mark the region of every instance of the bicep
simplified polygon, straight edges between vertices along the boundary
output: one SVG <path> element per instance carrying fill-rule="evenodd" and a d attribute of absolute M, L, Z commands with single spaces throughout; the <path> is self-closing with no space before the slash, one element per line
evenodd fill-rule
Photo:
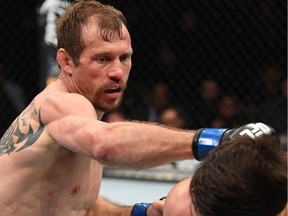
<path fill-rule="evenodd" d="M 85 154 L 89 156 L 93 156 L 97 143 L 96 137 L 101 137 L 97 135 L 102 129 L 104 123 L 94 119 L 85 118 L 72 115 L 68 115 L 58 120 L 54 121 L 47 125 L 47 131 L 49 134 L 55 141 L 57 143 L 65 148 L 77 153 L 81 153 Z"/>
<path fill-rule="evenodd" d="M 91 149 L 91 143 L 96 143 L 91 140 L 96 136 L 91 137 L 92 133 L 92 130 L 96 131 L 101 128 L 103 122 L 97 121 L 97 115 L 94 108 L 89 101 L 81 96 L 69 94 L 58 97 L 54 97 L 48 98 L 42 106 L 41 116 L 42 116 L 46 129 L 49 135 L 54 139 L 56 143 L 74 152 L 88 154 L 90 154 Z"/>

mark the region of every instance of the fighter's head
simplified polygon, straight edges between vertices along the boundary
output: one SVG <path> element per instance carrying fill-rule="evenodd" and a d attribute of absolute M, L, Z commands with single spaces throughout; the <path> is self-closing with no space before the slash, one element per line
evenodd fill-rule
<path fill-rule="evenodd" d="M 76 2 L 68 8 L 66 13 L 59 19 L 57 26 L 58 47 L 57 56 L 57 60 L 61 68 L 60 78 L 65 84 L 69 92 L 81 94 L 89 100 L 98 111 L 107 112 L 114 110 L 120 105 L 127 83 L 132 65 L 132 51 L 130 35 L 126 26 L 126 21 L 122 13 L 116 9 L 107 5 L 103 5 L 96 1 L 86 0 Z"/>

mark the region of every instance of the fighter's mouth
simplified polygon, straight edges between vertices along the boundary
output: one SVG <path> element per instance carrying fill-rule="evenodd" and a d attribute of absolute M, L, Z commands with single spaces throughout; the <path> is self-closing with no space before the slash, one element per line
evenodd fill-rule
<path fill-rule="evenodd" d="M 121 88 L 119 87 L 115 87 L 110 89 L 105 90 L 105 93 L 117 93 L 121 91 Z"/>

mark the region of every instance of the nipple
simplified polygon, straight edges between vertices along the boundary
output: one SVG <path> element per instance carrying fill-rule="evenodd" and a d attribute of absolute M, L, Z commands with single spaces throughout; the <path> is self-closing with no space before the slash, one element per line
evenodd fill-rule
<path fill-rule="evenodd" d="M 80 191 L 81 187 L 79 184 L 78 186 L 74 187 L 71 191 L 71 195 L 75 195 Z"/>

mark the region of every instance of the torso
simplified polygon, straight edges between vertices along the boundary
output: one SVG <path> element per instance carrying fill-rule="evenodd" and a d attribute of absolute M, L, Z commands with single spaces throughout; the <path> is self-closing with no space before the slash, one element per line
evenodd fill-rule
<path fill-rule="evenodd" d="M 19 215 L 40 216 L 38 215 L 57 216 L 63 216 L 84 215 L 88 209 L 98 196 L 102 174 L 102 165 L 98 162 L 82 154 L 77 154 L 66 149 L 61 146 L 47 133 L 45 125 L 41 121 L 39 110 L 39 105 L 45 98 L 45 93 L 30 104 L 13 123 L 3 136 L 0 142 L 0 188 L 1 200 L 0 204 L 1 212 L 1 216 Z"/>

